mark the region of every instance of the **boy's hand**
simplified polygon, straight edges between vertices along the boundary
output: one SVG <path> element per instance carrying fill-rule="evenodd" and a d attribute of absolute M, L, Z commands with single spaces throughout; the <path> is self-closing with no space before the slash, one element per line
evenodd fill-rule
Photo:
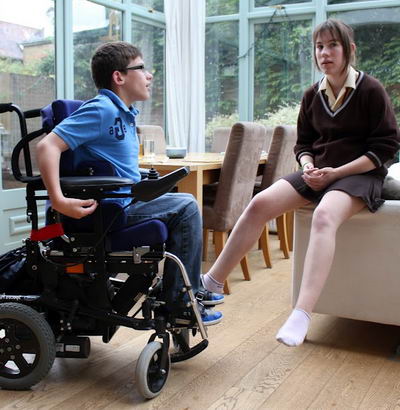
<path fill-rule="evenodd" d="M 52 201 L 52 208 L 64 215 L 77 219 L 80 219 L 94 212 L 98 205 L 97 201 L 90 199 L 84 200 L 72 198 L 65 198 L 65 196 L 62 200 L 56 201 Z"/>

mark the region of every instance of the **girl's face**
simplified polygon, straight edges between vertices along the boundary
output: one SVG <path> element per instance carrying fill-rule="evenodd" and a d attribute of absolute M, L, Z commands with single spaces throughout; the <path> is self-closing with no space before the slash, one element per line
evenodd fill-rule
<path fill-rule="evenodd" d="M 336 77 L 342 75 L 345 67 L 345 62 L 342 44 L 328 31 L 324 31 L 319 34 L 316 40 L 316 48 L 315 52 L 317 64 L 319 69 L 326 75 L 332 77 Z"/>

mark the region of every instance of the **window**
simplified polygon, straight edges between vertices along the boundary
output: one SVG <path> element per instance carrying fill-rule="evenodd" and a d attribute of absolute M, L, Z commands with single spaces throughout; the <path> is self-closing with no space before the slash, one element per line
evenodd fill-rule
<path fill-rule="evenodd" d="M 333 13 L 329 16 L 340 19 L 351 25 L 355 33 L 355 40 L 357 47 L 356 57 L 357 55 L 356 67 L 380 80 L 385 87 L 390 96 L 395 109 L 398 122 L 400 123 L 400 7 L 393 7 Z"/>
<path fill-rule="evenodd" d="M 238 107 L 238 24 L 235 20 L 235 22 L 226 22 L 207 24 L 206 29 L 205 84 L 206 82 L 206 90 L 205 94 L 206 102 L 206 123 L 214 122 L 217 127 L 219 125 L 224 126 L 224 117 L 237 113 Z M 211 137 L 210 132 L 206 131 L 206 146 L 209 146 Z"/>
<path fill-rule="evenodd" d="M 206 12 L 207 16 L 227 15 L 232 14 L 237 14 L 239 11 L 239 0 L 207 0 L 206 5 Z"/>
<path fill-rule="evenodd" d="M 255 24 L 254 32 L 255 40 L 254 79 L 254 119 L 264 118 L 269 114 L 279 110 L 282 106 L 296 104 L 300 101 L 304 90 L 311 85 L 311 79 L 312 59 L 311 20 L 287 20 L 280 22 Z"/>
<path fill-rule="evenodd" d="M 153 9 L 160 12 L 164 12 L 164 1 L 162 0 L 132 0 L 133 3 L 139 5 L 143 6 L 149 9 Z"/>
<path fill-rule="evenodd" d="M 165 78 L 165 29 L 163 28 L 140 22 L 134 19 L 132 21 L 132 43 L 140 49 L 143 55 L 145 65 L 153 75 L 153 80 L 151 88 L 151 98 L 143 102 L 137 102 L 136 106 L 140 111 L 139 121 L 143 124 L 150 124 L 164 126 L 164 100 Z"/>
<path fill-rule="evenodd" d="M 255 7 L 274 6 L 291 4 L 300 3 L 310 2 L 312 0 L 278 0 L 280 1 L 274 0 L 255 0 Z"/>
<path fill-rule="evenodd" d="M 74 53 L 74 98 L 84 100 L 92 98 L 97 94 L 97 90 L 91 78 L 90 65 L 90 59 L 97 47 L 102 43 L 110 41 L 121 40 L 121 14 L 119 11 L 82 0 L 74 0 L 73 9 L 73 31 Z"/>
<path fill-rule="evenodd" d="M 55 98 L 54 57 L 54 3 L 50 0 L 37 0 L 33 8 L 29 0 L 14 0 L 1 10 L 0 34 L 2 41 L 2 46 L 0 50 L 0 102 L 12 102 L 19 106 L 23 111 L 43 107 Z M 10 161 L 12 150 L 20 137 L 18 117 L 13 113 L 0 114 L 1 161 L 2 169 L 2 186 L 3 190 L 22 186 L 15 181 L 12 175 Z M 28 120 L 28 129 L 33 130 L 42 128 L 40 119 Z M 20 13 L 25 9 L 29 9 L 29 13 Z"/>
<path fill-rule="evenodd" d="M 361 0 L 328 0 L 328 4 L 330 5 L 331 4 L 350 3 L 358 2 Z M 370 0 L 362 0 L 365 1 L 372 1 Z"/>

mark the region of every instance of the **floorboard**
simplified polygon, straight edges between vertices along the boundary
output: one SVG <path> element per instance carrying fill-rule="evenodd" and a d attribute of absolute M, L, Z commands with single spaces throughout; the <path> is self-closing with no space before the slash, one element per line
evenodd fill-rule
<path fill-rule="evenodd" d="M 261 251 L 253 250 L 249 256 L 252 278 L 250 282 L 244 280 L 239 266 L 233 273 L 230 279 L 232 294 L 226 297 L 226 302 L 218 307 L 225 316 L 221 324 L 209 328 L 209 347 L 193 359 L 173 365 L 167 385 L 159 396 L 152 400 L 144 400 L 136 390 L 134 377 L 136 362 L 151 333 L 121 328 L 109 344 L 103 344 L 99 338 L 92 338 L 92 352 L 89 359 L 57 359 L 47 377 L 30 391 L 16 392 L 0 391 L 0 409 L 169 409 L 173 410 L 234 409 L 387 409 L 400 407 L 400 351 L 396 350 L 400 340 L 399 327 L 337 318 L 325 315 L 314 315 L 306 342 L 298 348 L 289 348 L 275 342 L 275 334 L 290 312 L 291 260 L 284 260 L 275 236 L 271 236 L 272 269 L 265 268 Z M 212 262 L 213 255 L 210 251 L 210 260 L 202 266 L 205 272 Z"/>

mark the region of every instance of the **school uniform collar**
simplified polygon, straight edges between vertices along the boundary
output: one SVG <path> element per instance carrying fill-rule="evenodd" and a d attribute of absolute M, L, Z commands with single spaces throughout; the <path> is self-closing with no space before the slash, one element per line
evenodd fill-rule
<path fill-rule="evenodd" d="M 332 91 L 333 96 L 335 104 L 340 97 L 345 99 L 338 108 L 335 109 L 334 103 L 332 108 L 325 99 L 324 95 L 328 95 L 326 91 L 329 87 L 331 91 L 329 83 L 325 76 L 320 80 L 318 89 L 318 93 L 320 96 L 321 101 L 327 113 L 332 117 L 334 117 L 345 108 L 350 101 L 355 91 L 362 80 L 365 74 L 361 71 L 356 71 L 353 67 L 349 66 L 349 71 L 347 76 L 343 87 L 338 96 L 338 99 L 335 98 Z M 349 88 L 349 92 L 347 92 L 347 88 Z"/>
<path fill-rule="evenodd" d="M 357 84 L 356 83 L 357 78 L 359 73 L 351 66 L 349 66 L 347 76 L 344 84 L 342 88 L 347 87 L 345 88 L 349 88 L 356 89 Z M 332 90 L 326 76 L 324 76 L 320 82 L 318 91 L 327 90 L 328 88 Z"/>
<path fill-rule="evenodd" d="M 349 66 L 348 73 L 345 81 L 337 97 L 336 98 L 330 85 L 326 75 L 322 80 L 319 87 L 319 91 L 324 91 L 328 99 L 329 105 L 333 111 L 336 111 L 342 104 L 348 89 L 356 89 L 356 81 L 358 76 L 358 72 L 351 66 Z"/>

